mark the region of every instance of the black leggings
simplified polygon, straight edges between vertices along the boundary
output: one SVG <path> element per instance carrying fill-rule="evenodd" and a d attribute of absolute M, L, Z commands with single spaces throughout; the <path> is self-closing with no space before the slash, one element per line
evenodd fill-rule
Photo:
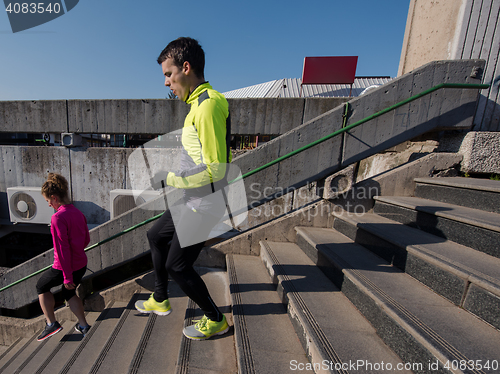
<path fill-rule="evenodd" d="M 170 210 L 167 210 L 156 222 L 147 234 L 151 250 L 155 279 L 154 299 L 159 302 L 168 298 L 168 274 L 174 279 L 187 296 L 197 304 L 208 318 L 214 321 L 221 321 L 223 316 L 212 299 L 204 282 L 198 273 L 194 270 L 193 265 L 204 246 L 204 242 L 199 243 L 182 248 L 179 241 Z M 179 229 L 198 230 L 202 219 L 210 219 L 211 217 L 185 209 L 177 225 Z M 212 218 L 215 224 L 218 220 Z M 205 223 L 204 230 L 208 230 Z"/>
<path fill-rule="evenodd" d="M 36 284 L 37 294 L 41 294 L 45 293 L 50 292 L 51 288 L 58 286 L 62 284 L 61 292 L 64 300 L 69 301 L 72 297 L 76 295 L 76 288 L 72 290 L 66 289 L 64 285 L 64 280 L 63 271 L 55 269 L 51 267 L 51 268 L 44 272 Z M 73 283 L 78 286 L 86 271 L 86 265 L 80 269 L 73 272 Z"/>

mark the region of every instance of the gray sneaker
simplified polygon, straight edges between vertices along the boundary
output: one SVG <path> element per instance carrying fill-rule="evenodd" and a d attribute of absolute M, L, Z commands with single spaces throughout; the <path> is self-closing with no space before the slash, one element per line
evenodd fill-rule
<path fill-rule="evenodd" d="M 90 330 L 91 326 L 89 325 L 85 327 L 81 327 L 78 322 L 75 326 L 75 330 L 78 332 L 79 332 L 85 336 L 88 332 Z"/>
<path fill-rule="evenodd" d="M 62 330 L 62 327 L 56 320 L 52 326 L 46 325 L 46 326 L 43 332 L 39 335 L 37 339 L 38 341 L 42 341 L 57 333 Z"/>

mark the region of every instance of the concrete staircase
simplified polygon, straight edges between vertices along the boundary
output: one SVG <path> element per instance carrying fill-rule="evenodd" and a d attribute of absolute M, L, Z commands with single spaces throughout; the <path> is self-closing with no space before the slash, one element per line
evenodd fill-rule
<path fill-rule="evenodd" d="M 57 373 L 179 373 L 233 373 L 237 372 L 232 330 L 219 339 L 192 343 L 181 334 L 184 325 L 192 323 L 192 319 L 201 317 L 199 311 L 173 281 L 170 287 L 170 300 L 173 312 L 169 316 L 161 317 L 154 314 L 147 315 L 137 312 L 134 305 L 137 300 L 148 298 L 152 282 L 142 282 L 144 287 L 143 292 L 133 294 L 128 302 L 120 301 L 111 301 L 102 312 L 90 312 L 87 318 L 92 327 L 85 337 L 74 330 L 75 321 L 64 321 L 62 332 L 42 342 L 37 342 L 36 338 L 41 330 L 30 338 L 20 338 L 0 355 L 0 373 L 52 374 Z M 206 269 L 199 269 L 214 299 L 226 314 L 229 322 L 232 326 L 229 302 L 227 277 L 225 272 Z M 149 275 L 141 278 L 152 280 Z M 213 361 L 211 357 L 221 357 Z"/>
<path fill-rule="evenodd" d="M 261 258 L 289 299 L 289 313 L 292 319 L 301 320 L 301 311 L 312 312 L 310 327 L 317 325 L 321 332 L 309 335 L 304 323 L 295 323 L 296 329 L 313 362 L 332 359 L 326 354 L 315 359 L 315 352 L 326 348 L 328 344 L 318 343 L 338 321 L 343 321 L 340 328 L 334 329 L 336 338 L 344 331 L 361 326 L 344 321 L 346 311 L 334 313 L 341 303 L 315 296 L 323 301 L 316 308 L 314 301 L 302 303 L 308 297 L 329 287 L 331 297 L 336 287 L 357 308 L 348 315 L 362 314 L 376 332 L 376 337 L 382 340 L 414 372 L 434 372 L 429 365 L 439 366 L 438 372 L 471 372 L 498 372 L 498 348 L 500 344 L 500 261 L 498 253 L 500 226 L 500 214 L 481 210 L 481 200 L 486 202 L 485 209 L 496 210 L 490 207 L 500 195 L 500 182 L 469 180 L 464 178 L 417 179 L 416 197 L 377 197 L 373 213 L 358 215 L 343 211 L 334 213 L 333 228 L 296 227 L 296 243 L 262 242 Z M 356 336 L 350 333 L 338 343 L 332 338 L 327 339 L 343 363 L 352 360 L 347 352 L 342 352 Z M 356 359 L 379 364 L 384 356 L 377 354 L 375 361 L 356 344 Z M 454 198 L 474 208 L 455 205 L 440 201 Z M 317 284 L 318 277 L 310 274 L 319 270 L 332 282 L 321 281 Z M 482 371 L 477 366 L 459 364 L 471 360 L 483 365 Z M 327 312 L 326 323 L 320 318 Z M 450 188 L 458 192 L 450 194 Z"/>
<path fill-rule="evenodd" d="M 147 316 L 137 313 L 133 306 L 137 299 L 146 299 L 152 286 L 150 274 L 135 281 L 143 285 L 143 292 L 135 293 L 128 302 L 113 301 L 101 313 L 91 312 L 88 317 L 94 326 L 85 338 L 73 330 L 74 322 L 65 321 L 63 332 L 41 343 L 36 342 L 36 334 L 30 338 L 20 338 L 0 355 L 0 373 L 155 373 L 159 372 L 172 373 L 284 373 L 288 372 L 345 373 L 499 373 L 500 317 L 500 260 L 498 250 L 500 227 L 499 204 L 500 182 L 462 178 L 417 178 L 414 197 L 377 197 L 373 213 L 355 214 L 344 211 L 334 211 L 331 227 L 295 227 L 295 242 L 260 241 L 260 256 L 227 254 L 227 272 L 199 268 L 213 296 L 233 327 L 228 334 L 207 341 L 192 342 L 182 337 L 182 328 L 200 315 L 199 311 L 172 281 L 170 298 L 174 312 L 169 317 Z"/>

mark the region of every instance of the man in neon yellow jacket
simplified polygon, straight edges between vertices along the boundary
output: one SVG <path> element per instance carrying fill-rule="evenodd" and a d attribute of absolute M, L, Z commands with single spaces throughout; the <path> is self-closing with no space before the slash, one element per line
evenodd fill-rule
<path fill-rule="evenodd" d="M 223 186 L 225 182 L 226 166 L 231 160 L 229 144 L 230 136 L 229 113 L 227 100 L 204 80 L 204 68 L 205 62 L 204 51 L 196 40 L 189 38 L 179 38 L 169 43 L 157 59 L 165 78 L 165 83 L 179 99 L 192 106 L 185 119 L 182 135 L 182 148 L 180 170 L 176 172 L 158 172 L 151 181 L 153 188 L 157 189 L 168 185 L 184 190 L 184 197 L 180 204 L 180 213 L 174 221 L 172 207 L 159 218 L 147 234 L 151 249 L 155 279 L 155 291 L 147 301 L 138 301 L 135 308 L 142 312 L 168 315 L 171 311 L 167 290 L 168 274 L 176 281 L 187 296 L 197 303 L 204 313 L 203 318 L 195 324 L 184 329 L 184 336 L 194 340 L 201 340 L 226 333 L 229 328 L 225 316 L 220 311 L 212 299 L 204 282 L 194 269 L 193 264 L 204 245 L 204 241 L 184 246 L 180 240 L 181 232 L 205 232 L 207 238 L 212 226 L 207 223 L 211 216 L 220 214 L 220 206 L 214 207 L 206 197 Z M 218 219 L 212 219 L 215 225 Z"/>

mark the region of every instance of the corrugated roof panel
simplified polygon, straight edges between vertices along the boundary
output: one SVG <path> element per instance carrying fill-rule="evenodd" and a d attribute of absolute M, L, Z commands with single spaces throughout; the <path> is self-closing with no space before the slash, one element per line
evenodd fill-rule
<path fill-rule="evenodd" d="M 268 92 L 265 97 L 268 98 L 275 98 L 279 97 L 280 92 L 285 84 L 286 84 L 286 80 L 284 79 L 280 79 L 279 81 L 278 79 Z"/>
<path fill-rule="evenodd" d="M 254 98 L 261 97 L 291 98 L 304 97 L 348 97 L 350 92 L 352 97 L 359 96 L 366 88 L 376 85 L 382 85 L 392 80 L 390 77 L 356 77 L 352 87 L 352 92 L 350 85 L 343 84 L 307 85 L 301 86 L 301 79 L 295 78 L 289 78 L 265 83 L 227 92 L 223 94 L 228 98 L 243 98 L 250 97 Z"/>
<path fill-rule="evenodd" d="M 226 98 L 260 98 L 265 97 L 270 90 L 276 83 L 278 81 L 272 81 L 264 83 L 247 87 L 234 90 L 223 93 Z"/>

